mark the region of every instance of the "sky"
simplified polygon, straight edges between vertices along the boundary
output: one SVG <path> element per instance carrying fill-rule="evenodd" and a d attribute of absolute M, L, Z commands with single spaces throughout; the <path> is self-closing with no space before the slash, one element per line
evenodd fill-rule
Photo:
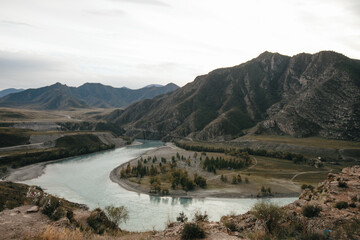
<path fill-rule="evenodd" d="M 166 84 L 172 82 L 180 86 L 192 81 L 196 76 L 205 74 L 217 68 L 237 65 L 256 57 L 264 51 L 276 52 L 290 56 L 303 52 L 314 53 L 324 50 L 332 50 L 353 58 L 360 59 L 360 0 L 170 0 L 0 0 L 0 89 L 12 88 L 36 88 L 60 82 L 69 86 L 79 86 L 87 82 L 96 82 L 117 87 L 140 88 L 150 84 Z"/>

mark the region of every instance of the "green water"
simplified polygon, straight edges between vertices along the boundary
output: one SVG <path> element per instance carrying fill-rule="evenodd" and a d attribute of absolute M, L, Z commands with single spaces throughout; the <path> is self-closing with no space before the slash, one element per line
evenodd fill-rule
<path fill-rule="evenodd" d="M 111 204 L 118 205 L 123 205 L 127 207 L 130 214 L 130 218 L 125 224 L 120 225 L 124 229 L 134 231 L 141 231 L 154 229 L 159 230 L 164 229 L 165 225 L 168 220 L 174 221 L 179 212 L 184 211 L 187 216 L 191 216 L 196 210 L 205 211 L 209 214 L 210 220 L 219 220 L 221 216 L 231 213 L 243 213 L 250 209 L 255 202 L 262 201 L 269 201 L 284 205 L 294 201 L 296 198 L 279 198 L 256 200 L 258 199 L 227 199 L 209 198 L 201 199 L 162 197 L 154 197 L 144 194 L 138 194 L 124 189 L 109 179 L 109 173 L 116 167 L 150 150 L 163 145 L 163 143 L 158 141 L 142 141 L 143 145 L 130 146 L 114 150 L 82 156 L 72 158 L 47 165 L 45 173 L 38 178 L 26 181 L 23 183 L 34 185 L 38 185 L 45 189 L 49 193 L 65 198 L 70 201 L 86 204 L 91 208 L 104 207 Z"/>

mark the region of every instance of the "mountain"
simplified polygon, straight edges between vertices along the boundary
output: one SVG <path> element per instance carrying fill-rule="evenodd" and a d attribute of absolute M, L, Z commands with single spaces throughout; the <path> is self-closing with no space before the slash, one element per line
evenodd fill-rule
<path fill-rule="evenodd" d="M 206 75 L 197 77 L 194 81 L 175 91 L 155 98 L 151 100 L 144 100 L 133 104 L 123 111 L 115 111 L 106 118 L 126 128 L 127 135 L 141 138 L 158 139 L 169 139 L 181 137 L 188 137 L 200 140 L 215 140 L 232 139 L 244 134 L 244 130 L 256 126 L 258 133 L 284 134 L 297 137 L 320 136 L 328 138 L 360 140 L 360 61 L 351 59 L 343 55 L 329 51 L 324 51 L 313 55 L 303 53 L 290 57 L 276 53 L 264 52 L 256 58 L 237 66 L 215 70 Z"/>
<path fill-rule="evenodd" d="M 19 92 L 24 91 L 24 89 L 20 89 L 10 88 L 9 89 L 5 89 L 1 91 L 0 92 L 0 98 L 10 94 L 12 93 L 16 93 Z"/>
<path fill-rule="evenodd" d="M 170 92 L 178 88 L 178 86 L 171 83 L 161 87 L 145 87 L 137 90 L 133 90 L 126 88 L 115 88 L 97 83 L 87 83 L 79 87 L 70 87 L 57 83 L 56 84 L 42 88 L 25 90 L 25 91 L 8 95 L 0 99 L 0 107 L 7 107 L 39 109 L 55 110 L 75 108 L 97 107 L 102 108 L 125 107 L 134 102 L 145 99 L 149 99 L 162 94 Z"/>

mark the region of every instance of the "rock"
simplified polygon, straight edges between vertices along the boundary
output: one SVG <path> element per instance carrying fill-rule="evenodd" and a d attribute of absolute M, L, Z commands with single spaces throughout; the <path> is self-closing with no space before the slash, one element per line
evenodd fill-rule
<path fill-rule="evenodd" d="M 28 213 L 34 213 L 39 211 L 39 207 L 38 206 L 34 206 L 30 208 L 25 212 Z"/>

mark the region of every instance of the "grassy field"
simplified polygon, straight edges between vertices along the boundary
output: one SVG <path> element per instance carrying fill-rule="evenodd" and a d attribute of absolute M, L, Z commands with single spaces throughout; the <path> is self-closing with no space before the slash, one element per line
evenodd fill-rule
<path fill-rule="evenodd" d="M 206 189 L 211 192 L 222 193 L 250 194 L 256 197 L 262 187 L 271 188 L 272 193 L 297 195 L 300 191 L 301 184 L 310 184 L 314 186 L 325 180 L 329 172 L 338 173 L 342 168 L 353 165 L 353 162 L 342 162 L 337 165 L 333 165 L 325 162 L 323 167 L 316 168 L 304 162 L 296 164 L 290 160 L 273 158 L 261 156 L 251 156 L 252 162 L 250 166 L 240 169 L 217 169 L 215 174 L 202 169 L 205 156 L 197 151 L 197 158 L 194 158 L 194 151 L 187 151 L 183 149 L 170 147 L 153 151 L 147 154 L 143 155 L 143 159 L 157 157 L 157 162 L 148 161 L 144 164 L 149 168 L 153 165 L 159 168 L 160 158 L 164 157 L 167 163 L 162 165 L 166 167 L 166 171 L 156 175 L 160 180 L 162 189 L 168 189 L 172 192 L 171 185 L 171 174 L 176 169 L 186 170 L 190 179 L 194 178 L 195 173 L 207 179 L 207 185 Z M 129 181 L 140 184 L 147 189 L 151 189 L 150 176 L 145 176 L 141 178 L 133 176 L 128 179 Z M 224 153 L 208 152 L 205 155 L 210 158 L 222 157 L 226 159 L 233 157 Z M 184 161 L 182 158 L 176 160 L 177 165 L 175 169 L 170 169 L 169 164 L 171 160 L 178 152 L 180 156 L 184 156 Z M 233 184 L 233 178 L 239 175 L 241 176 L 242 182 Z M 137 166 L 137 160 L 132 162 L 131 167 Z M 197 186 L 194 190 L 201 190 Z M 208 146 L 213 144 L 203 143 Z M 226 179 L 224 182 L 221 176 Z M 201 155 L 202 161 L 199 160 Z M 245 182 L 248 178 L 248 183 Z"/>
<path fill-rule="evenodd" d="M 330 149 L 360 149 L 360 142 L 348 141 L 328 139 L 317 137 L 300 138 L 296 138 L 288 136 L 261 135 L 248 135 L 241 138 L 240 139 L 256 140 L 260 141 L 276 143 L 280 143 L 298 145 L 303 146 L 323 148 Z"/>

